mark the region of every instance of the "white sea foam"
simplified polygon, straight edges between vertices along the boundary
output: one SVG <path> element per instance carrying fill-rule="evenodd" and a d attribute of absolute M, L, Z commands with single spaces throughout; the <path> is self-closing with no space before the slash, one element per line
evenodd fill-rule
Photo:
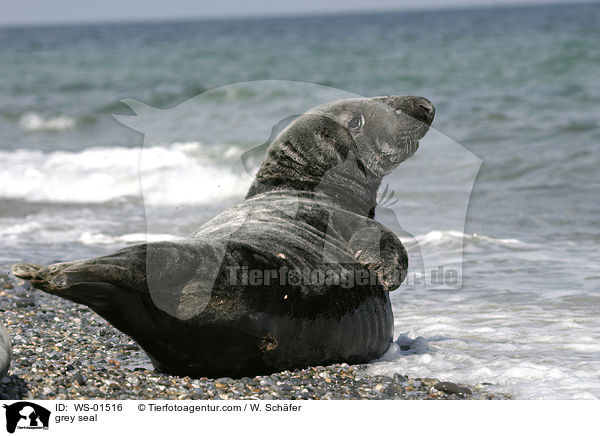
<path fill-rule="evenodd" d="M 28 112 L 23 114 L 19 120 L 19 124 L 22 130 L 27 132 L 34 131 L 49 130 L 60 131 L 70 129 L 74 127 L 76 123 L 74 119 L 65 115 L 61 115 L 54 117 L 45 118 L 36 112 Z"/>
<path fill-rule="evenodd" d="M 420 246 L 434 245 L 450 247 L 461 248 L 463 243 L 475 243 L 500 244 L 510 246 L 517 246 L 524 245 L 524 243 L 518 239 L 506 238 L 495 238 L 478 234 L 470 234 L 455 230 L 433 230 L 425 234 L 419 235 L 415 237 Z"/>
<path fill-rule="evenodd" d="M 397 332 L 405 331 L 380 359 L 369 366 L 367 371 L 373 374 L 401 373 L 416 377 L 430 377 L 467 384 L 491 383 L 490 390 L 506 392 L 520 399 L 600 399 L 600 382 L 598 366 L 600 353 L 597 317 L 592 306 L 587 312 L 578 310 L 577 329 L 565 327 L 563 321 L 570 318 L 573 307 L 559 307 L 542 299 L 533 304 L 528 298 L 519 298 L 514 293 L 507 296 L 478 294 L 474 301 L 474 290 L 456 293 L 430 292 L 409 295 L 391 294 Z M 418 301 L 416 305 L 408 303 Z"/>
<path fill-rule="evenodd" d="M 135 233 L 113 236 L 102 233 L 83 232 L 79 237 L 78 240 L 84 244 L 93 245 L 109 245 L 121 243 L 133 244 L 147 242 L 170 241 L 179 240 L 183 237 L 170 234 Z"/>
<path fill-rule="evenodd" d="M 21 243 L 25 240 L 38 239 L 44 239 L 45 242 L 52 243 L 64 242 L 65 243 L 78 241 L 87 245 L 98 245 L 131 244 L 135 243 L 178 240 L 184 237 L 165 233 L 158 234 L 148 233 L 131 233 L 113 236 L 105 233 L 97 232 L 81 231 L 84 226 L 80 223 L 75 221 L 69 225 L 60 226 L 52 225 L 52 222 L 43 220 L 27 220 L 26 222 L 10 225 L 0 226 L 0 236 L 5 244 L 11 241 Z"/>
<path fill-rule="evenodd" d="M 230 145 L 207 147 L 210 151 L 204 153 L 200 143 L 177 143 L 172 146 L 147 147 L 142 150 L 120 147 L 96 147 L 77 152 L 56 151 L 50 153 L 28 150 L 0 151 L 0 159 L 3 163 L 3 170 L 0 174 L 0 197 L 35 201 L 77 203 L 101 203 L 124 197 L 141 195 L 143 186 L 144 200 L 148 205 L 203 204 L 233 197 L 242 198 L 251 183 L 251 176 L 245 172 L 239 159 L 235 160 L 235 155 L 241 155 L 240 149 Z M 229 156 L 232 163 L 228 165 L 221 162 L 224 155 Z"/>
<path fill-rule="evenodd" d="M 71 243 L 77 241 L 83 231 L 81 229 L 83 224 L 78 220 L 74 220 L 67 224 L 58 224 L 53 217 L 47 217 L 36 216 L 28 218 L 21 222 L 14 222 L 14 220 L 4 220 L 0 221 L 0 237 L 3 247 L 28 247 L 30 244 L 42 242 L 48 245 L 65 243 Z M 95 225 L 91 223 L 87 225 Z"/>

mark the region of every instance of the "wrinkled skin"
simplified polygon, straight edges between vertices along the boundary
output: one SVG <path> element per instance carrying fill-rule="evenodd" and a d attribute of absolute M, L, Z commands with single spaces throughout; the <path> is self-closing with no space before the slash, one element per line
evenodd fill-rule
<path fill-rule="evenodd" d="M 408 269 L 408 257 L 398 237 L 373 219 L 377 192 L 383 177 L 416 152 L 419 139 L 426 133 L 435 113 L 432 104 L 424 98 L 390 96 L 337 101 L 319 106 L 294 120 L 274 139 L 245 201 L 209 221 L 184 241 L 139 244 L 100 258 L 42 266 L 24 263 L 13 265 L 13 273 L 44 291 L 86 305 L 138 342 L 159 370 L 174 374 L 196 376 L 247 376 L 306 366 L 337 362 L 360 363 L 379 357 L 392 341 L 393 319 L 388 292 L 398 288 Z M 368 277 L 345 285 L 341 282 L 293 282 L 290 277 L 282 284 L 280 275 L 275 279 L 249 282 L 243 278 L 243 269 L 262 271 L 321 270 L 335 277 Z"/>

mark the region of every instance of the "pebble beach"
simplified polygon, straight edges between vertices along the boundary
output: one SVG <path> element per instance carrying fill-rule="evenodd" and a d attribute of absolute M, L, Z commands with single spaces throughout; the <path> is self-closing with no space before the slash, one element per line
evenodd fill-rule
<path fill-rule="evenodd" d="M 28 399 L 84 400 L 101 399 L 125 400 L 130 399 L 168 399 L 172 400 L 207 399 L 285 400 L 300 399 L 508 399 L 508 395 L 489 391 L 486 385 L 467 386 L 433 378 L 412 378 L 400 373 L 389 376 L 375 376 L 366 374 L 367 365 L 350 365 L 343 363 L 327 366 L 317 366 L 250 378 L 246 377 L 239 379 L 224 378 L 214 379 L 171 376 L 154 371 L 148 358 L 132 339 L 118 331 L 86 307 L 32 289 L 29 284 L 3 272 L 0 276 L 0 312 L 4 323 L 12 339 L 12 362 L 7 375 L 0 380 L 0 400 Z"/>

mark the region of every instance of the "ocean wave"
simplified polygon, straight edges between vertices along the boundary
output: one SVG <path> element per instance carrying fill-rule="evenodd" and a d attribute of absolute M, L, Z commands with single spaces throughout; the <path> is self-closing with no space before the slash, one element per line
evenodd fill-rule
<path fill-rule="evenodd" d="M 57 224 L 54 217 L 29 217 L 21 222 L 0 222 L 0 239 L 4 247 L 16 247 L 27 246 L 31 244 L 39 244 L 41 240 L 45 244 L 50 245 L 76 241 L 81 233 L 80 227 L 82 223 L 78 222 L 62 225 Z"/>
<path fill-rule="evenodd" d="M 77 240 L 87 245 L 99 245 L 124 243 L 131 244 L 148 242 L 169 241 L 179 240 L 183 237 L 170 234 L 137 233 L 133 233 L 116 236 L 113 236 L 102 233 L 83 232 Z"/>
<path fill-rule="evenodd" d="M 175 235 L 167 233 L 128 233 L 120 235 L 110 235 L 105 233 L 83 230 L 90 226 L 85 219 L 77 218 L 68 225 L 57 226 L 52 218 L 38 216 L 19 223 L 11 223 L 0 226 L 0 237 L 6 244 L 19 243 L 26 243 L 32 239 L 43 240 L 50 244 L 79 242 L 85 245 L 127 245 L 139 243 L 165 241 L 171 241 L 183 239 L 184 235 Z M 93 223 L 92 225 L 105 225 L 108 223 Z"/>
<path fill-rule="evenodd" d="M 0 151 L 0 156 L 4 169 L 0 176 L 0 197 L 30 201 L 77 203 L 102 203 L 117 199 L 143 195 L 145 203 L 151 205 L 204 204 L 234 197 L 243 198 L 251 182 L 251 175 L 244 170 L 240 157 L 243 149 L 231 144 L 208 146 L 199 143 L 189 142 L 141 149 L 118 147 L 96 147 L 77 152 L 58 151 L 47 153 L 31 150 Z"/>
<path fill-rule="evenodd" d="M 529 245 L 515 238 L 495 238 L 475 233 L 471 234 L 455 230 L 433 230 L 425 234 L 417 235 L 414 240 L 404 239 L 401 241 L 406 245 L 410 246 L 416 243 L 421 247 L 435 247 L 449 249 L 462 249 L 463 245 L 500 245 L 508 247 L 519 248 Z"/>
<path fill-rule="evenodd" d="M 7 238 L 13 237 L 22 234 L 28 234 L 39 230 L 43 227 L 41 222 L 36 221 L 26 221 L 24 222 L 0 227 L 0 237 Z"/>
<path fill-rule="evenodd" d="M 270 102 L 274 100 L 285 98 L 304 96 L 306 89 L 301 85 L 287 81 L 262 81 L 257 88 L 257 83 L 253 81 L 215 88 L 207 85 L 171 86 L 149 90 L 140 97 L 147 105 L 157 108 L 168 109 L 193 99 L 198 99 L 192 104 L 211 104 L 217 102 L 221 104 L 229 104 L 246 101 L 261 102 Z M 93 108 L 93 113 L 110 114 L 123 111 L 125 106 L 120 100 L 115 100 Z M 326 84 L 321 85 L 330 86 Z"/>
<path fill-rule="evenodd" d="M 43 131 L 43 130 L 50 131 L 62 131 L 72 129 L 76 123 L 75 119 L 65 115 L 61 115 L 54 117 L 45 118 L 36 112 L 26 112 L 19 118 L 19 124 L 22 130 L 26 132 Z"/>

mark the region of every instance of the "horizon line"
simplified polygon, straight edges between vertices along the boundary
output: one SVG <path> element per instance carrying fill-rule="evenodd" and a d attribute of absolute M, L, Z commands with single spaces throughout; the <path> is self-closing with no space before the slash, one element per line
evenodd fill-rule
<path fill-rule="evenodd" d="M 579 0 L 573 3 L 566 0 L 542 0 L 525 4 L 516 1 L 503 4 L 460 4 L 449 6 L 440 6 L 436 5 L 426 6 L 391 8 L 387 7 L 367 9 L 357 9 L 345 11 L 332 10 L 314 11 L 290 11 L 278 13 L 222 14 L 190 17 L 179 16 L 157 17 L 142 17 L 89 19 L 58 21 L 0 22 L 0 28 L 23 27 L 62 27 L 96 25 L 148 24 L 157 23 L 238 21 L 269 19 L 304 18 L 338 16 L 374 15 L 384 13 L 409 13 L 450 11 L 475 10 L 506 9 L 516 8 L 520 9 L 533 8 L 544 6 L 554 7 L 567 6 L 583 6 L 599 4 L 600 0 Z"/>

